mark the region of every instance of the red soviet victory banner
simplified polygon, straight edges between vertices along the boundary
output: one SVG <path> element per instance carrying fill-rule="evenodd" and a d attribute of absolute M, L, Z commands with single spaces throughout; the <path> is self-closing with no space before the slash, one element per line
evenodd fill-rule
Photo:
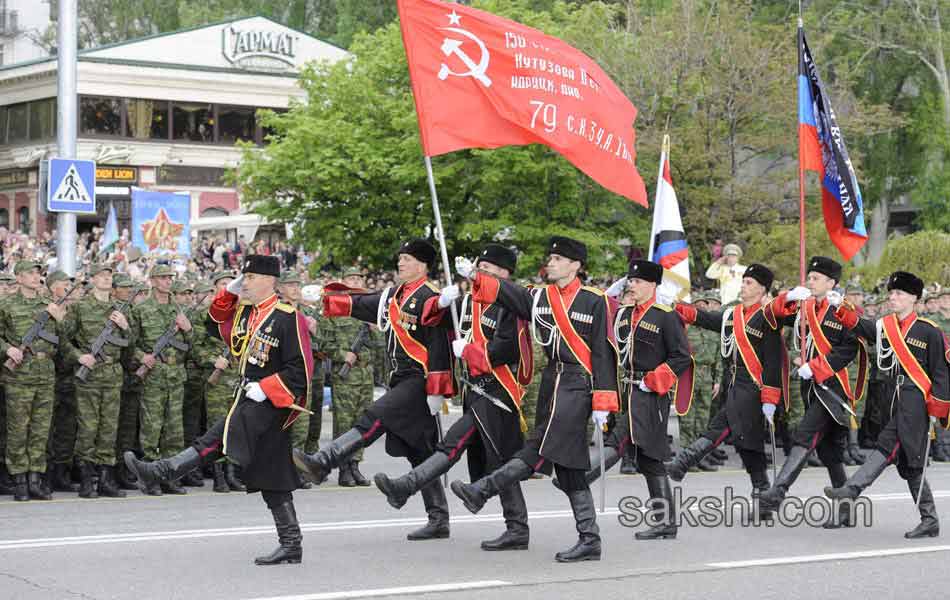
<path fill-rule="evenodd" d="M 591 58 L 562 41 L 515 22 L 475 9 L 438 0 L 397 0 L 424 153 L 429 157 L 467 148 L 483 148 L 540 143 L 553 148 L 603 187 L 647 207 L 646 188 L 635 166 L 635 135 L 633 124 L 638 110 Z"/>

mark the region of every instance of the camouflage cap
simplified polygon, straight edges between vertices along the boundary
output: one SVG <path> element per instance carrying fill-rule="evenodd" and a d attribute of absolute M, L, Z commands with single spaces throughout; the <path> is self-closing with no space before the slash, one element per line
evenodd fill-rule
<path fill-rule="evenodd" d="M 106 270 L 110 271 L 114 273 L 115 271 L 113 266 L 109 264 L 105 263 L 92 263 L 87 269 L 87 273 L 89 277 L 94 276 L 101 272 Z"/>
<path fill-rule="evenodd" d="M 234 280 L 237 276 L 231 271 L 222 271 L 224 272 L 219 272 L 213 275 L 211 280 L 213 284 L 217 285 L 216 284 L 223 279 L 229 278 Z"/>
<path fill-rule="evenodd" d="M 863 289 L 860 285 L 856 284 L 851 284 L 846 286 L 845 290 L 845 294 L 863 294 L 865 293 Z"/>
<path fill-rule="evenodd" d="M 24 259 L 18 261 L 15 265 L 14 270 L 14 274 L 17 275 L 30 271 L 31 269 L 38 268 L 42 269 L 41 263 L 31 260 Z"/>
<path fill-rule="evenodd" d="M 128 288 L 135 287 L 135 283 L 127 274 L 123 273 L 116 273 L 113 278 L 113 287 L 118 288 Z"/>
<path fill-rule="evenodd" d="M 278 281 L 281 284 L 292 284 L 294 283 L 299 284 L 303 282 L 299 274 L 294 271 L 286 271 L 282 272 Z"/>
<path fill-rule="evenodd" d="M 341 277 L 344 278 L 350 276 L 364 276 L 362 269 L 358 266 L 354 265 L 345 268 L 342 270 Z"/>
<path fill-rule="evenodd" d="M 9 284 L 17 282 L 15 276 L 9 273 L 0 273 L 0 284 Z"/>
<path fill-rule="evenodd" d="M 149 278 L 169 276 L 175 277 L 176 273 L 175 269 L 171 265 L 159 263 L 153 266 L 149 274 Z"/>
<path fill-rule="evenodd" d="M 182 278 L 183 279 L 178 279 L 173 282 L 170 291 L 173 293 L 178 294 L 182 293 L 193 292 L 194 290 L 193 282 L 191 280 Z"/>
<path fill-rule="evenodd" d="M 213 284 L 207 281 L 198 281 L 194 287 L 194 292 L 197 294 L 207 294 L 215 291 L 215 287 Z"/>
<path fill-rule="evenodd" d="M 46 284 L 48 287 L 58 282 L 65 281 L 72 281 L 75 279 L 69 275 L 65 271 L 57 270 L 47 275 L 46 280 Z"/>

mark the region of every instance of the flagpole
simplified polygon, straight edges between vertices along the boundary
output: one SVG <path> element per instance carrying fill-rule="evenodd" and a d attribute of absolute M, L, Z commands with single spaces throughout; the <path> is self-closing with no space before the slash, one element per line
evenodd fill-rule
<path fill-rule="evenodd" d="M 648 260 L 652 261 L 655 250 L 655 233 L 654 228 L 657 221 L 657 212 L 659 209 L 659 200 L 664 168 L 670 148 L 670 139 L 668 134 L 664 134 L 661 151 L 661 155 L 658 170 L 657 183 L 655 191 L 654 210 L 651 226 L 649 245 Z"/>
<path fill-rule="evenodd" d="M 444 231 L 441 214 L 431 162 L 431 158 L 427 155 L 424 155 L 433 209 L 436 227 L 436 235 L 440 248 L 442 263 L 446 284 L 447 287 L 452 284 L 452 276 L 446 247 Z M 461 339 L 459 321 L 459 319 L 454 302 L 450 306 L 456 338 Z"/>
<path fill-rule="evenodd" d="M 801 153 L 801 132 L 799 127 L 799 155 L 798 159 L 799 181 L 799 220 L 800 285 L 804 287 L 806 279 L 806 259 L 805 255 L 806 249 L 805 238 L 806 234 L 805 173 Z M 806 361 L 805 353 L 806 349 L 806 319 L 801 317 L 799 331 L 800 349 L 801 353 L 800 358 L 803 365 Z M 802 60 L 802 45 L 803 19 L 801 15 L 801 5 L 799 2 L 798 32 L 797 39 L 799 65 Z M 796 87 L 796 91 L 802 82 L 798 81 Z"/>

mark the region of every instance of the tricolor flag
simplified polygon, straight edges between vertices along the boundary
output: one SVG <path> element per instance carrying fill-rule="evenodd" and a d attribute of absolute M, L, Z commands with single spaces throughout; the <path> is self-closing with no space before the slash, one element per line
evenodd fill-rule
<path fill-rule="evenodd" d="M 819 174 L 822 184 L 822 206 L 826 227 L 830 238 L 846 260 L 850 260 L 867 241 L 861 193 L 855 173 L 848 155 L 840 128 L 807 44 L 801 20 L 798 27 L 799 44 L 799 75 L 798 80 L 799 102 L 799 171 L 811 170 Z"/>
<path fill-rule="evenodd" d="M 668 301 L 675 300 L 688 300 L 690 291 L 689 256 L 688 248 L 677 199 L 670 174 L 669 155 L 670 143 L 669 136 L 664 136 L 655 199 L 649 259 L 664 266 L 664 276 L 661 285 L 657 289 L 657 297 Z"/>

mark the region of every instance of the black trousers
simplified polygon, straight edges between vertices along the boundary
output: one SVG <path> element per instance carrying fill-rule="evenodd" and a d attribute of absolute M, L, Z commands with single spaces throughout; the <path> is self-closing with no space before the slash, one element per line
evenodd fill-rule
<path fill-rule="evenodd" d="M 837 423 L 819 401 L 812 400 L 798 426 L 794 436 L 794 444 L 811 450 L 815 449 L 822 462 L 827 465 L 832 464 L 842 463 L 848 439 L 848 429 Z"/>
<path fill-rule="evenodd" d="M 754 486 L 760 486 L 767 481 L 766 469 L 767 462 L 763 443 L 759 448 L 751 449 L 738 446 L 736 448 L 745 469 L 749 475 Z M 727 439 L 732 432 L 729 423 L 726 407 L 724 406 L 711 418 L 709 428 L 702 436 L 714 442 L 713 448 L 717 447 Z"/>

